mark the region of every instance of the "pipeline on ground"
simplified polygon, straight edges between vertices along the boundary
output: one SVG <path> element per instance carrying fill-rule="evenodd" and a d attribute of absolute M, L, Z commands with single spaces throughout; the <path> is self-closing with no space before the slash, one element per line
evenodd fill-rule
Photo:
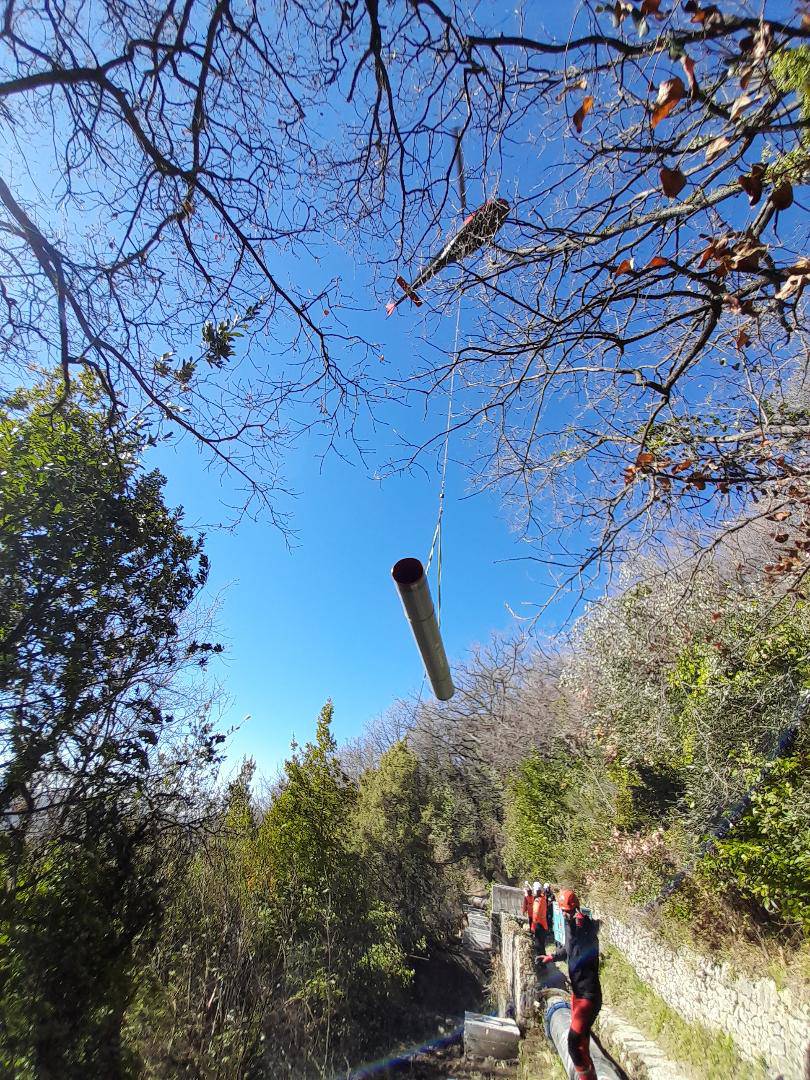
<path fill-rule="evenodd" d="M 576 1080 L 577 1072 L 568 1052 L 568 1035 L 571 1017 L 571 1010 L 569 1000 L 562 993 L 550 993 L 547 998 L 544 1019 L 545 1032 L 558 1054 L 570 1080 Z M 596 1072 L 597 1080 L 621 1080 L 621 1074 L 612 1061 L 608 1059 L 592 1037 L 590 1043 L 590 1053 Z"/>

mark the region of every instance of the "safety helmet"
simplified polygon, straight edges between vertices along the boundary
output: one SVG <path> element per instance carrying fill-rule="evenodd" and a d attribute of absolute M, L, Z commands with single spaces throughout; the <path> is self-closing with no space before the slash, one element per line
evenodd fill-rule
<path fill-rule="evenodd" d="M 539 881 L 535 881 L 533 884 L 533 890 L 534 892 L 538 892 L 542 887 L 541 883 Z"/>
<path fill-rule="evenodd" d="M 579 899 L 573 889 L 562 889 L 559 895 L 558 902 L 560 907 L 564 912 L 573 913 L 579 906 Z"/>

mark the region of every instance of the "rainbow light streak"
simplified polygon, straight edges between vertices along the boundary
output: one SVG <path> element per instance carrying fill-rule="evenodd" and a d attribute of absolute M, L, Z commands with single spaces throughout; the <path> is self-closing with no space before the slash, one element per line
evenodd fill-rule
<path fill-rule="evenodd" d="M 406 1066 L 420 1055 L 447 1048 L 460 1040 L 463 1035 L 463 1023 L 459 1023 L 450 1033 L 416 1046 L 407 1048 L 396 1054 L 364 1064 L 339 1077 L 335 1076 L 332 1080 L 366 1080 L 377 1075 L 386 1069 Z"/>

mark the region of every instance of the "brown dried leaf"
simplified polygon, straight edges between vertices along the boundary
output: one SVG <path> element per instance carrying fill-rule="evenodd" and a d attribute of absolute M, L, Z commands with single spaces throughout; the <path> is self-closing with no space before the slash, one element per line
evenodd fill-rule
<path fill-rule="evenodd" d="M 685 96 L 685 87 L 683 82 L 677 75 L 659 84 L 655 110 L 653 110 L 651 122 L 653 128 L 670 114 L 677 104 Z"/>
<path fill-rule="evenodd" d="M 660 21 L 666 17 L 667 12 L 661 12 L 660 9 L 661 0 L 643 0 L 641 7 L 641 15 L 646 17 L 651 15 Z"/>
<path fill-rule="evenodd" d="M 717 159 L 732 142 L 727 136 L 719 136 L 713 140 L 706 148 L 705 155 L 707 165 Z"/>
<path fill-rule="evenodd" d="M 744 92 L 735 100 L 730 110 L 729 117 L 734 122 L 740 115 L 754 100 L 752 96 Z"/>
<path fill-rule="evenodd" d="M 729 293 L 724 293 L 722 298 L 724 305 L 728 307 L 731 311 L 737 314 L 743 314 L 754 315 L 756 311 L 753 301 L 749 299 L 742 301 L 736 295 Z"/>
<path fill-rule="evenodd" d="M 771 193 L 771 203 L 778 212 L 786 209 L 792 205 L 793 201 L 793 191 L 791 183 L 787 180 L 782 181 Z"/>
<path fill-rule="evenodd" d="M 613 276 L 616 277 L 626 274 L 631 274 L 634 270 L 634 260 L 631 258 L 627 259 L 621 261 L 613 271 Z"/>
<path fill-rule="evenodd" d="M 721 237 L 716 240 L 712 240 L 707 246 L 702 253 L 698 263 L 698 269 L 704 268 L 707 264 L 712 259 L 726 263 L 729 257 L 728 242 L 728 237 Z"/>
<path fill-rule="evenodd" d="M 642 452 L 638 454 L 636 461 L 636 467 L 643 468 L 652 464 L 654 460 L 654 454 L 647 452 Z"/>
<path fill-rule="evenodd" d="M 753 58 L 757 61 L 761 61 L 765 60 L 772 49 L 773 43 L 773 34 L 770 25 L 764 22 L 760 24 L 754 35 Z"/>
<path fill-rule="evenodd" d="M 775 294 L 775 299 L 785 300 L 797 293 L 797 300 L 810 282 L 810 274 L 795 274 L 789 276 Z"/>
<path fill-rule="evenodd" d="M 705 8 L 701 8 L 699 4 L 694 0 L 688 0 L 683 5 L 683 11 L 692 15 L 691 22 L 702 25 L 707 29 L 714 25 L 723 25 L 723 17 L 719 9 L 716 5 L 710 5 Z"/>
<path fill-rule="evenodd" d="M 735 344 L 738 350 L 741 350 L 752 343 L 750 336 L 745 328 L 741 328 L 738 332 L 735 339 Z"/>
<path fill-rule="evenodd" d="M 583 128 L 583 123 L 585 118 L 592 109 L 595 101 L 594 96 L 588 95 L 583 100 L 580 106 L 573 115 L 573 123 L 577 133 L 581 133 Z"/>
<path fill-rule="evenodd" d="M 670 198 L 674 198 L 679 194 L 686 184 L 686 178 L 680 169 L 670 169 L 664 166 L 659 173 L 662 189 L 665 195 Z"/>
<path fill-rule="evenodd" d="M 738 246 L 731 251 L 730 268 L 737 271 L 746 272 L 755 272 L 759 267 L 760 259 L 765 250 L 764 246 L 758 241 L 754 239 L 744 239 Z"/>
<path fill-rule="evenodd" d="M 679 59 L 687 77 L 690 93 L 694 97 L 697 93 L 698 87 L 695 75 L 695 61 L 685 54 Z"/>
<path fill-rule="evenodd" d="M 668 260 L 661 256 L 654 256 L 649 262 L 645 268 L 651 270 L 661 268 L 668 266 Z"/>
<path fill-rule="evenodd" d="M 751 169 L 750 173 L 741 175 L 738 179 L 740 187 L 745 191 L 749 198 L 749 203 L 752 207 L 757 204 L 761 197 L 763 189 L 763 178 L 765 171 L 765 166 L 761 164 L 754 164 Z"/>
<path fill-rule="evenodd" d="M 610 10 L 613 22 L 616 27 L 620 27 L 622 23 L 633 11 L 633 5 L 626 0 L 616 0 L 612 7 L 605 7 L 604 10 Z"/>

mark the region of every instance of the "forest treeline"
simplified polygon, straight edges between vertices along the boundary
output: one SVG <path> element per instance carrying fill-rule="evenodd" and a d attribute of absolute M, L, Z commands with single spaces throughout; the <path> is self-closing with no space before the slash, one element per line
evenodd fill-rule
<path fill-rule="evenodd" d="M 295 1076 L 340 1074 L 421 1021 L 414 986 L 414 967 L 457 942 L 469 836 L 456 793 L 400 739 L 356 775 L 346 770 L 331 732 L 332 705 L 325 704 L 311 742 L 294 748 L 270 797 L 256 796 L 249 761 L 227 785 L 217 781 L 225 738 L 210 719 L 215 698 L 204 669 L 221 649 L 196 601 L 209 571 L 200 539 L 188 534 L 180 512 L 165 507 L 162 476 L 143 467 L 150 429 L 112 419 L 89 376 L 67 396 L 53 384 L 14 393 L 0 409 L 2 728 L 0 950 L 0 1073 L 18 1078 L 158 1076 Z"/>
<path fill-rule="evenodd" d="M 0 352 L 5 374 L 0 425 L 0 1073 L 18 1078 L 335 1076 L 422 1022 L 426 968 L 456 949 L 462 894 L 495 878 L 538 876 L 658 913 L 663 925 L 719 949 L 728 938 L 802 957 L 810 922 L 810 786 L 803 692 L 810 690 L 808 587 L 810 528 L 806 190 L 810 174 L 810 16 L 806 4 L 617 2 L 579 5 L 559 37 L 542 29 L 543 5 L 446 4 L 433 0 L 345 0 L 337 4 L 7 3 L 0 35 L 0 126 L 7 163 L 0 178 Z M 349 747 L 334 744 L 328 703 L 268 794 L 245 764 L 236 779 L 223 780 L 227 734 L 217 727 L 217 631 L 204 600 L 208 566 L 203 542 L 167 502 L 147 451 L 172 436 L 197 447 L 241 492 L 236 510 L 288 529 L 283 462 L 302 432 L 363 460 L 367 432 L 385 430 L 374 467 L 428 464 L 446 415 L 454 450 L 474 489 L 496 490 L 567 603 L 607 592 L 547 648 L 530 638 L 496 639 L 453 665 L 458 694 L 442 707 L 422 697 L 397 703 Z M 510 209 L 497 235 L 431 280 L 425 318 L 394 359 L 365 316 L 455 235 L 469 211 L 497 195 Z M 417 402 L 425 425 L 413 447 L 397 418 Z M 460 326 L 452 359 L 439 346 L 442 314 Z"/>
<path fill-rule="evenodd" d="M 419 969 L 457 949 L 463 895 L 491 880 L 539 875 L 632 905 L 658 904 L 662 917 L 716 948 L 731 934 L 778 946 L 802 946 L 810 929 L 810 785 L 802 692 L 810 687 L 810 611 L 802 588 L 769 571 L 780 550 L 804 551 L 777 512 L 711 551 L 678 552 L 677 570 L 646 560 L 627 567 L 621 587 L 594 605 L 552 650 L 515 638 L 476 649 L 455 671 L 458 693 L 444 705 L 422 698 L 397 703 L 349 745 L 336 745 L 327 702 L 306 745 L 296 746 L 269 792 L 257 785 L 250 761 L 227 783 L 219 781 L 225 737 L 213 721 L 217 698 L 207 669 L 221 648 L 199 596 L 209 570 L 201 541 L 164 502 L 162 476 L 147 469 L 151 428 L 112 415 L 89 375 L 67 392 L 54 382 L 15 392 L 0 408 L 0 706 L 2 717 L 0 952 L 0 1072 L 17 1078 L 337 1076 L 428 1020 Z M 705 853 L 704 841 L 735 805 L 740 820 Z M 689 872 L 669 896 L 666 887 L 684 868 Z"/>
<path fill-rule="evenodd" d="M 386 725 L 397 720 L 388 738 L 403 727 L 402 710 L 410 716 L 409 745 L 424 756 L 446 751 L 457 789 L 487 799 L 479 856 L 481 869 L 518 881 L 525 877 L 565 882 L 609 903 L 645 909 L 669 932 L 712 949 L 746 941 L 762 956 L 784 947 L 806 976 L 810 907 L 810 748 L 807 719 L 810 685 L 810 610 L 804 587 L 790 587 L 771 569 L 780 557 L 803 558 L 803 542 L 780 513 L 764 511 L 760 522 L 740 530 L 733 540 L 709 550 L 674 544 L 669 564 L 639 558 L 625 567 L 619 587 L 587 609 L 571 630 L 543 649 L 522 639 L 498 640 L 478 650 L 455 676 L 458 692 L 449 704 L 400 705 L 360 742 L 370 750 L 385 745 Z"/>

